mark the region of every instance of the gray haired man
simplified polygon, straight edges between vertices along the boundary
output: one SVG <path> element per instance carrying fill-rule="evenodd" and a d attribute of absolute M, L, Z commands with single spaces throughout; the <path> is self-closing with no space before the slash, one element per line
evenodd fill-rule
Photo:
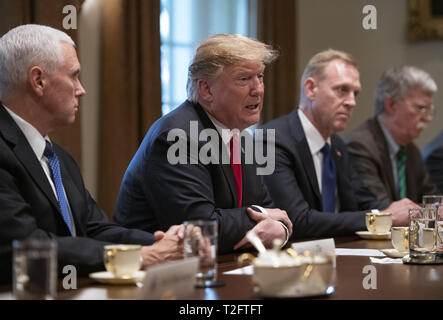
<path fill-rule="evenodd" d="M 419 149 L 413 142 L 432 119 L 434 110 L 433 96 L 437 89 L 436 83 L 428 73 L 414 66 L 402 66 L 388 69 L 382 75 L 377 84 L 375 102 L 375 117 L 366 121 L 351 133 L 347 143 L 348 149 L 353 158 L 355 165 L 363 180 L 379 200 L 389 202 L 401 199 L 408 198 L 415 202 L 421 202 L 423 194 L 430 194 L 438 192 L 437 188 L 431 181 L 422 161 Z"/>
<path fill-rule="evenodd" d="M 79 106 L 79 100 L 86 92 L 80 82 L 80 66 L 73 41 L 66 33 L 47 26 L 35 25 L 22 25 L 11 30 L 0 38 L 0 207 L 3 211 L 0 215 L 0 282 L 11 282 L 12 240 L 51 239 L 57 242 L 59 275 L 64 265 L 73 265 L 80 276 L 104 269 L 103 246 L 112 243 L 140 244 L 144 266 L 181 258 L 183 250 L 183 226 L 173 226 L 166 232 L 149 233 L 134 229 L 127 229 L 112 223 L 90 195 L 83 182 L 80 170 L 73 158 L 60 146 L 50 140 L 49 135 L 55 130 L 74 122 Z"/>

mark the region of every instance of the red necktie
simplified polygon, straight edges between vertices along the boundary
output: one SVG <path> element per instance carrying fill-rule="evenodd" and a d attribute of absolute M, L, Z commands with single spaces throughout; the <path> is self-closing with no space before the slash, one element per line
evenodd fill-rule
<path fill-rule="evenodd" d="M 242 207 L 242 173 L 240 156 L 239 141 L 239 136 L 236 134 L 234 134 L 231 139 L 230 142 L 230 158 L 231 164 L 235 178 L 236 182 L 237 190 L 238 203 L 238 207 Z"/>

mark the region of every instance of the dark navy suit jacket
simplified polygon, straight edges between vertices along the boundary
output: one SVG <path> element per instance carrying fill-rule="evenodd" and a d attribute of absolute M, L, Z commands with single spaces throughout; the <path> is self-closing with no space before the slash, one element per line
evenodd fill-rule
<path fill-rule="evenodd" d="M 217 219 L 219 226 L 219 253 L 232 252 L 234 247 L 256 223 L 247 216 L 246 208 L 251 205 L 259 205 L 263 207 L 272 207 L 273 203 L 260 177 L 256 175 L 256 165 L 242 163 L 242 179 L 243 183 L 242 208 L 238 207 L 236 184 L 233 171 L 228 159 L 224 165 L 220 158 L 221 150 L 224 145 L 218 132 L 214 140 L 195 141 L 191 128 L 195 125 L 195 133 L 200 135 L 203 129 L 217 129 L 199 104 L 186 101 L 176 109 L 159 119 L 152 125 L 126 171 L 119 192 L 114 220 L 124 226 L 141 228 L 147 231 L 166 230 L 169 226 L 193 219 Z M 198 156 L 190 151 L 192 144 L 199 153 L 209 141 L 216 143 L 219 149 L 219 154 L 215 156 L 219 163 L 203 163 Z M 183 164 L 170 164 L 167 154 L 181 141 L 187 146 Z M 168 134 L 174 130 L 184 132 L 181 140 L 168 141 Z"/>
<path fill-rule="evenodd" d="M 422 153 L 424 161 L 430 175 L 432 181 L 436 184 L 442 194 L 443 192 L 443 129 L 424 149 Z"/>
<path fill-rule="evenodd" d="M 151 244 L 155 241 L 153 235 L 139 230 L 129 230 L 110 222 L 105 214 L 91 197 L 84 185 L 80 171 L 74 159 L 64 150 L 54 143 L 54 147 L 59 159 L 62 178 L 66 193 L 71 209 L 76 230 L 76 237 L 71 236 L 61 214 L 56 198 L 38 159 L 21 130 L 0 102 L 0 235 L 0 282 L 11 282 L 12 240 L 17 239 L 37 238 L 42 239 L 55 239 L 58 246 L 58 264 L 60 272 L 65 265 L 72 265 L 76 267 L 78 275 L 86 275 L 90 272 L 104 270 L 103 255 L 103 245 L 111 243 L 126 243 Z"/>
<path fill-rule="evenodd" d="M 331 150 L 335 163 L 337 175 L 337 190 L 340 207 L 339 213 L 323 212 L 321 196 L 314 165 L 312 157 L 306 137 L 296 108 L 292 113 L 269 122 L 262 127 L 266 129 L 275 129 L 275 148 L 276 158 L 275 171 L 272 175 L 264 176 L 264 180 L 276 206 L 286 210 L 293 224 L 293 238 L 307 238 L 330 237 L 338 235 L 348 235 L 360 230 L 366 230 L 365 221 L 365 214 L 369 209 L 382 208 L 387 206 L 379 203 L 362 182 L 354 169 L 343 141 L 336 135 L 331 136 Z M 265 143 L 269 143 L 264 132 Z"/>

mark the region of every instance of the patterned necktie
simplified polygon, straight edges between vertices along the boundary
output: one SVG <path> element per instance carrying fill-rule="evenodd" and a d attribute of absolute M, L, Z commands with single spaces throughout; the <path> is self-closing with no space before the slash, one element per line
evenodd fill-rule
<path fill-rule="evenodd" d="M 234 134 L 231 139 L 230 142 L 230 160 L 233 172 L 235 177 L 237 190 L 238 203 L 238 207 L 242 207 L 242 172 L 240 156 L 239 143 L 239 136 L 236 134 Z"/>
<path fill-rule="evenodd" d="M 52 177 L 55 187 L 59 205 L 63 218 L 69 229 L 72 235 L 71 219 L 65 194 L 61 175 L 60 170 L 60 164 L 57 156 L 54 151 L 50 142 L 46 140 L 46 146 L 44 151 L 44 155 L 48 160 L 50 166 Z"/>
<path fill-rule="evenodd" d="M 336 204 L 336 196 L 335 192 L 336 186 L 336 171 L 335 164 L 333 160 L 331 155 L 331 151 L 328 143 L 325 143 L 321 150 L 323 157 L 322 183 L 322 203 L 323 211 L 328 212 L 335 212 Z"/>
<path fill-rule="evenodd" d="M 405 173 L 406 165 L 406 156 L 405 147 L 401 146 L 399 150 L 396 155 L 397 167 L 397 179 L 399 191 L 399 198 L 401 199 L 406 198 L 406 171 Z"/>

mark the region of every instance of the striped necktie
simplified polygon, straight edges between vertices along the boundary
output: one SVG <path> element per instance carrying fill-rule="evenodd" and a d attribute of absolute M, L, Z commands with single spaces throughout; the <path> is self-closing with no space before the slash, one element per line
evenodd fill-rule
<path fill-rule="evenodd" d="M 52 177 L 55 187 L 58 200 L 59 207 L 62 214 L 63 218 L 71 233 L 73 234 L 72 230 L 71 219 L 68 207 L 68 203 L 65 194 L 60 169 L 60 164 L 57 156 L 50 142 L 46 140 L 46 146 L 43 154 L 48 160 L 50 167 Z"/>
<path fill-rule="evenodd" d="M 399 150 L 396 155 L 397 167 L 397 180 L 399 191 L 399 198 L 401 199 L 406 198 L 407 191 L 406 186 L 406 156 L 405 147 L 401 146 Z"/>

